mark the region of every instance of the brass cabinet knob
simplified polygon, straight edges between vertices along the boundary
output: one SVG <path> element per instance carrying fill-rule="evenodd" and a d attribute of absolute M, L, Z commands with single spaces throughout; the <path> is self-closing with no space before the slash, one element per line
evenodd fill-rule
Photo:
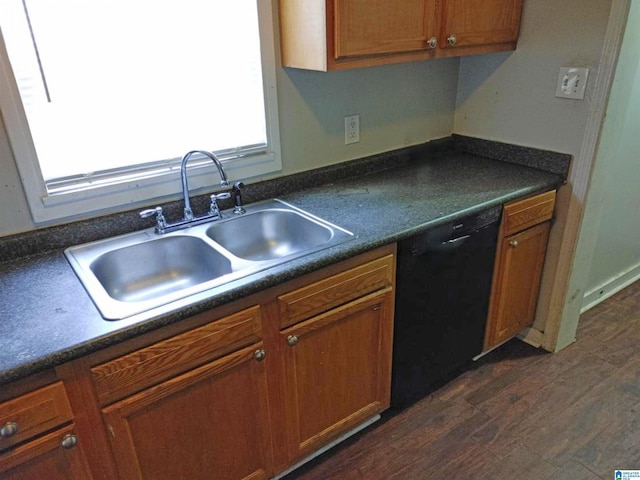
<path fill-rule="evenodd" d="M 19 428 L 17 423 L 13 422 L 8 422 L 0 428 L 0 436 L 6 438 L 7 438 L 11 437 L 17 433 L 18 433 Z"/>
<path fill-rule="evenodd" d="M 516 248 L 518 246 L 518 242 L 517 240 L 513 240 L 509 242 L 509 244 L 512 248 Z"/>
<path fill-rule="evenodd" d="M 427 42 L 427 46 L 431 49 L 435 49 L 437 46 L 437 38 L 435 37 L 431 37 Z"/>
<path fill-rule="evenodd" d="M 259 349 L 254 352 L 254 357 L 257 361 L 261 361 L 265 359 L 266 355 L 266 354 L 265 350 L 261 349 Z"/>
<path fill-rule="evenodd" d="M 298 342 L 298 337 L 294 335 L 289 335 L 287 338 L 287 343 L 291 346 L 295 346 Z"/>
<path fill-rule="evenodd" d="M 451 34 L 447 39 L 448 44 L 451 46 L 455 46 L 457 42 L 457 38 L 455 34 Z"/>
<path fill-rule="evenodd" d="M 76 446 L 78 441 L 76 435 L 72 434 L 68 434 L 64 436 L 62 440 L 61 445 L 64 449 L 70 449 Z"/>

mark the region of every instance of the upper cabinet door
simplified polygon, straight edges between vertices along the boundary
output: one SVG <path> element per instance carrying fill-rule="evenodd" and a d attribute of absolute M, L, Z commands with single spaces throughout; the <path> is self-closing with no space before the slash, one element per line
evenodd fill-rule
<path fill-rule="evenodd" d="M 437 35 L 435 17 L 436 11 L 435 0 L 406 0 L 402 2 L 395 0 L 334 0 L 334 22 L 335 36 L 334 55 L 336 59 L 369 55 L 381 55 L 424 50 L 429 48 L 429 40 Z"/>
<path fill-rule="evenodd" d="M 512 50 L 516 47 L 523 0 L 279 0 L 281 53 L 283 66 L 322 71 L 337 70 L 420 60 Z"/>
<path fill-rule="evenodd" d="M 514 43 L 517 41 L 522 7 L 522 0 L 442 0 L 439 5 L 439 16 L 442 21 L 439 40 L 439 47 L 448 49 L 489 45 Z"/>

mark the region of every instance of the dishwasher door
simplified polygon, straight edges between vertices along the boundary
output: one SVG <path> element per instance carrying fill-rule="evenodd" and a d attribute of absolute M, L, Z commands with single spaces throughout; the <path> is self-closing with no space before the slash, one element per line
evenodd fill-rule
<path fill-rule="evenodd" d="M 455 376 L 476 356 L 482 352 L 501 209 L 497 207 L 433 229 L 398 243 L 398 254 L 392 380 L 392 407 L 403 408 L 420 399 Z"/>

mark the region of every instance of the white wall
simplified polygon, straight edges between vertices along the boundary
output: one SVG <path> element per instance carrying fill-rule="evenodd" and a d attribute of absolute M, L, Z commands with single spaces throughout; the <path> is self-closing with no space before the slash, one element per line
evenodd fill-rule
<path fill-rule="evenodd" d="M 0 117 L 0 237 L 5 233 L 28 230 L 33 228 L 33 224 L 17 169 L 4 128 L 1 115 Z"/>
<path fill-rule="evenodd" d="M 583 230 L 585 241 L 590 238 L 593 243 L 591 264 L 583 308 L 587 308 L 609 296 L 640 276 L 640 186 L 640 137 L 637 132 L 640 121 L 640 3 L 632 1 L 619 60 L 612 89 L 595 164 Z"/>
<path fill-rule="evenodd" d="M 451 135 L 453 126 L 459 59 L 444 59 L 326 73 L 292 69 L 280 69 L 278 76 L 278 90 L 280 109 L 280 127 L 284 173 L 292 173 L 419 143 Z M 360 114 L 360 143 L 344 146 L 344 116 Z"/>
<path fill-rule="evenodd" d="M 460 67 L 459 87 L 454 128 L 456 133 L 542 148 L 575 155 L 579 152 L 590 107 L 590 100 L 611 4 L 611 0 L 525 0 L 519 41 L 517 51 L 505 53 L 463 58 Z M 560 66 L 582 66 L 591 68 L 586 100 L 579 101 L 556 98 L 555 93 L 558 71 Z"/>

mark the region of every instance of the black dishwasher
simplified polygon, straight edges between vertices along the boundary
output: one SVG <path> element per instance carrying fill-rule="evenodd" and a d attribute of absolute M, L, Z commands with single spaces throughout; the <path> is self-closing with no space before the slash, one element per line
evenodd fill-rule
<path fill-rule="evenodd" d="M 460 372 L 463 367 L 482 351 L 493 269 L 501 207 L 495 207 L 434 228 L 424 233 L 399 242 L 398 251 L 391 404 L 393 408 L 403 408 L 422 398 Z"/>

